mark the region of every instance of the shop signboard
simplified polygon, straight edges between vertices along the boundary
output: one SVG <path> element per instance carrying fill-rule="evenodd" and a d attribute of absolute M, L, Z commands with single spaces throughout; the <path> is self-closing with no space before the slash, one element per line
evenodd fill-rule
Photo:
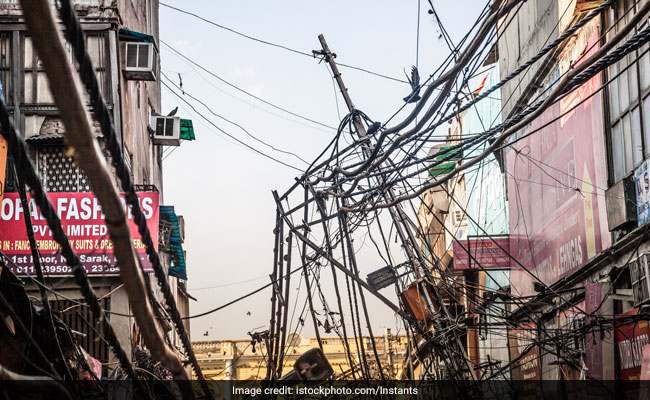
<path fill-rule="evenodd" d="M 649 160 L 645 160 L 635 171 L 634 178 L 636 197 L 637 221 L 639 226 L 643 225 L 649 221 L 650 221 L 650 215 L 649 211 L 650 203 L 650 174 L 648 170 L 649 164 Z"/>
<path fill-rule="evenodd" d="M 615 338 L 619 363 L 619 371 L 622 380 L 639 380 L 641 373 L 644 346 L 650 344 L 650 336 L 649 324 L 647 320 L 633 321 L 626 320 L 624 317 L 634 316 L 638 314 L 638 309 L 634 309 L 621 315 L 617 318 Z"/>
<path fill-rule="evenodd" d="M 601 77 L 596 75 L 561 101 L 552 105 L 527 127 L 518 132 L 507 154 L 507 171 L 510 237 L 510 252 L 520 262 L 512 266 L 511 276 L 513 289 L 521 296 L 535 295 L 533 283 L 537 278 L 548 286 L 581 268 L 585 263 L 611 244 L 607 223 L 605 203 L 598 190 L 607 186 L 606 164 L 600 161 L 605 159 L 603 141 L 602 95 L 598 91 L 601 85 Z M 595 43 L 597 37 L 593 37 L 589 44 Z"/>
<path fill-rule="evenodd" d="M 70 243 L 88 274 L 116 274 L 120 272 L 114 254 L 113 247 L 99 202 L 92 192 L 60 192 L 47 195 L 61 221 L 63 229 Z M 26 232 L 23 208 L 18 193 L 6 193 L 0 207 L 0 249 L 8 258 L 8 266 L 18 275 L 35 274 L 33 258 Z M 59 246 L 54 240 L 45 218 L 36 205 L 35 200 L 28 195 L 28 199 L 35 239 L 39 249 L 41 264 L 45 275 L 65 275 L 71 273 L 71 268 L 61 253 Z M 159 192 L 138 192 L 137 196 L 154 243 L 157 250 L 159 226 Z M 131 212 L 131 208 L 126 206 L 125 195 L 121 195 L 134 247 L 145 272 L 151 272 L 152 268 Z"/>
<path fill-rule="evenodd" d="M 603 380 L 603 359 L 602 338 L 600 332 L 597 328 L 591 328 L 585 335 L 585 364 L 590 378 L 598 380 Z M 601 302 L 602 304 L 602 283 L 597 282 L 585 285 L 585 311 L 588 316 L 586 320 L 587 325 L 590 325 L 593 319 L 592 315 L 600 315 L 602 312 Z"/>
<path fill-rule="evenodd" d="M 522 381 L 527 380 L 536 381 L 541 379 L 541 361 L 538 347 L 532 344 L 537 342 L 537 326 L 533 321 L 508 332 L 511 360 L 513 360 L 512 375 L 512 379 L 516 381 Z"/>
<path fill-rule="evenodd" d="M 456 240 L 453 242 L 454 262 L 454 269 L 460 270 L 473 269 L 509 269 L 511 260 L 509 253 L 509 239 L 506 237 L 497 237 L 493 238 L 481 237 L 469 237 L 465 240 Z"/>

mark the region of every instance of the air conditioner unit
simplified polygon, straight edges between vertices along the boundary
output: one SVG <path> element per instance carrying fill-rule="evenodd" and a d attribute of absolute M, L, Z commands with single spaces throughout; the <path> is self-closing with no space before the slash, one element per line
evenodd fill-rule
<path fill-rule="evenodd" d="M 605 191 L 605 197 L 608 225 L 610 231 L 614 231 L 637 226 L 636 195 L 633 178 L 631 177 L 626 177 Z"/>
<path fill-rule="evenodd" d="M 644 253 L 630 263 L 629 266 L 633 292 L 633 297 L 634 307 L 646 302 L 647 302 L 650 296 L 650 275 L 649 273 L 650 253 Z"/>
<path fill-rule="evenodd" d="M 137 80 L 152 81 L 156 80 L 155 71 L 156 54 L 153 43 L 145 42 L 124 42 L 125 46 L 125 56 L 123 73 L 126 80 Z"/>
<path fill-rule="evenodd" d="M 159 145 L 176 146 L 180 146 L 180 117 L 156 116 L 151 116 L 151 125 L 153 132 L 153 143 Z"/>

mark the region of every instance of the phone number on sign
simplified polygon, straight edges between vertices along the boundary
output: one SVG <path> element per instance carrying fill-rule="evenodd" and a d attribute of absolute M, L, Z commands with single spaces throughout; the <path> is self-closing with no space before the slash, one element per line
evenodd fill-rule
<path fill-rule="evenodd" d="M 119 273 L 119 267 L 107 265 L 83 265 L 83 266 L 87 273 Z M 41 267 L 44 274 L 72 274 L 72 268 L 68 265 L 46 265 Z M 16 274 L 36 275 L 36 268 L 33 266 L 14 266 L 10 269 Z"/>

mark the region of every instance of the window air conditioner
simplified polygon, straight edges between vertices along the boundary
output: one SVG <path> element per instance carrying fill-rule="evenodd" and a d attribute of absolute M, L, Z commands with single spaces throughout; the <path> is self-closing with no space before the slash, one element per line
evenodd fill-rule
<path fill-rule="evenodd" d="M 605 191 L 605 198 L 607 215 L 609 230 L 613 231 L 635 227 L 637 225 L 636 196 L 634 181 L 631 177 L 626 177 Z"/>
<path fill-rule="evenodd" d="M 156 116 L 151 116 L 151 124 L 153 131 L 153 143 L 159 145 L 176 146 L 180 146 L 180 117 Z"/>
<path fill-rule="evenodd" d="M 650 253 L 644 253 L 630 263 L 630 275 L 632 283 L 634 308 L 648 300 L 650 292 L 650 277 L 649 275 Z"/>
<path fill-rule="evenodd" d="M 145 42 L 125 42 L 125 58 L 124 69 L 123 71 L 125 79 L 130 80 L 138 80 L 151 81 L 156 80 L 154 71 L 155 65 L 155 51 L 153 43 Z"/>

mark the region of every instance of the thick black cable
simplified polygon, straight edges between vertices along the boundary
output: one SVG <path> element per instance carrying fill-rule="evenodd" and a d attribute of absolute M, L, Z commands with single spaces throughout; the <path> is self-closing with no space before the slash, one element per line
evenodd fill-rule
<path fill-rule="evenodd" d="M 88 304 L 96 321 L 103 319 L 106 323 L 106 336 L 109 343 L 120 364 L 144 396 L 149 398 L 149 392 L 145 389 L 134 370 L 128 356 L 122 348 L 113 329 L 106 316 L 105 312 L 99 303 L 97 296 L 89 284 L 87 274 L 78 257 L 72 248 L 64 231 L 57 213 L 46 195 L 41 182 L 27 153 L 26 146 L 23 140 L 17 133 L 4 100 L 0 98 L 0 133 L 6 139 L 9 151 L 19 173 L 30 188 L 33 198 L 36 202 L 52 233 L 52 238 L 61 246 L 61 253 L 71 267 L 73 275 L 82 295 Z"/>
<path fill-rule="evenodd" d="M 498 83 L 484 91 L 474 99 L 462 106 L 452 114 L 442 117 L 439 122 L 419 133 L 430 132 L 446 121 L 455 116 L 468 109 L 479 101 L 485 98 L 524 71 L 565 40 L 585 25 L 591 20 L 601 13 L 602 10 L 611 5 L 612 0 L 608 0 L 567 30 L 554 41 L 545 47 L 538 53 L 507 76 Z M 379 138 L 376 145 L 373 149 L 372 157 L 365 161 L 362 166 L 352 171 L 336 170 L 347 176 L 351 176 L 356 175 L 371 165 L 372 161 L 378 157 L 378 152 L 386 133 L 391 132 L 387 129 Z M 395 146 L 391 146 L 381 157 L 385 157 L 387 153 L 392 152 Z M 320 178 L 319 180 L 330 180 L 332 176 Z"/>
<path fill-rule="evenodd" d="M 15 182 L 17 186 L 22 206 L 26 232 L 30 245 L 30 249 L 32 256 L 37 279 L 43 285 L 37 285 L 40 293 L 42 306 L 45 312 L 45 316 L 47 320 L 47 327 L 54 341 L 56 342 L 58 354 L 66 369 L 67 378 L 74 379 L 65 361 L 65 357 L 63 353 L 55 326 L 46 290 L 44 289 L 45 281 L 40 260 L 40 256 L 36 242 L 31 219 L 31 215 L 24 182 L 21 175 L 16 171 L 13 161 L 10 168 L 14 171 Z"/>
<path fill-rule="evenodd" d="M 126 201 L 131 206 L 133 218 L 137 226 L 153 268 L 171 317 L 196 375 L 207 398 L 212 400 L 213 396 L 205 380 L 191 345 L 190 339 L 184 326 L 164 269 L 157 253 L 143 213 L 140 207 L 131 178 L 130 173 L 124 161 L 122 150 L 114 130 L 110 113 L 103 99 L 91 60 L 86 48 L 84 35 L 70 0 L 60 0 L 59 5 L 60 16 L 65 27 L 64 34 L 71 45 L 80 70 L 80 76 L 89 93 L 89 98 L 95 118 L 99 123 L 109 153 L 122 187 L 126 194 Z M 149 297 L 153 300 L 151 287 L 149 281 L 145 279 Z"/>
<path fill-rule="evenodd" d="M 573 78 L 555 101 L 556 102 L 574 90 L 600 72 L 619 60 L 631 51 L 634 51 L 650 40 L 650 27 L 646 27 L 644 30 L 635 35 L 618 48 L 602 58 L 584 71 Z M 513 126 L 522 121 L 526 117 L 539 109 L 546 100 L 541 98 L 538 102 L 530 106 L 503 123 L 485 132 L 485 137 L 480 139 L 484 140 L 504 130 Z M 391 185 L 405 179 L 411 178 L 431 168 L 451 159 L 454 155 L 453 150 L 460 149 L 464 150 L 479 142 L 476 138 L 470 140 L 464 145 L 454 145 L 443 151 L 449 154 L 433 162 L 428 166 L 407 174 L 396 180 L 386 183 L 386 185 Z M 427 184 L 422 188 L 438 186 L 442 183 L 438 181 Z M 371 189 L 365 189 L 353 193 L 358 195 L 373 190 Z M 427 156 L 414 164 L 434 158 L 434 156 Z M 402 201 L 408 198 L 404 197 L 394 201 Z"/>

